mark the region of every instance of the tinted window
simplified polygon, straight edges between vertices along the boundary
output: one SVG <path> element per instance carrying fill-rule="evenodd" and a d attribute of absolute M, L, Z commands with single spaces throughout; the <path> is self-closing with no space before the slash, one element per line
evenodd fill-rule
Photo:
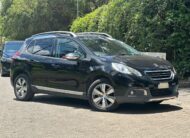
<path fill-rule="evenodd" d="M 33 49 L 34 47 L 35 41 L 32 41 L 29 45 L 27 49 L 27 50 L 29 53 L 33 53 Z"/>
<path fill-rule="evenodd" d="M 39 40 L 35 40 L 35 42 L 33 41 L 31 42 L 28 48 L 28 52 L 32 53 L 33 54 L 45 56 L 51 56 L 51 54 L 54 42 L 54 39 L 37 39 Z"/>
<path fill-rule="evenodd" d="M 113 39 L 101 37 L 80 37 L 80 41 L 81 39 L 83 43 L 95 54 L 99 56 L 116 55 L 136 55 L 140 54 L 139 52 L 130 46 L 126 44 L 123 42 Z"/>
<path fill-rule="evenodd" d="M 19 50 L 20 50 L 20 49 L 23 44 L 23 42 L 7 42 L 4 47 L 4 52 L 8 52 L 12 53 L 13 51 L 13 53 Z"/>
<path fill-rule="evenodd" d="M 63 57 L 67 54 L 71 53 L 78 52 L 82 54 L 83 53 L 78 43 L 77 43 L 71 39 L 65 38 L 58 38 L 57 41 L 57 51 L 56 49 L 57 53 L 56 51 L 57 57 L 63 58 L 61 57 Z"/>

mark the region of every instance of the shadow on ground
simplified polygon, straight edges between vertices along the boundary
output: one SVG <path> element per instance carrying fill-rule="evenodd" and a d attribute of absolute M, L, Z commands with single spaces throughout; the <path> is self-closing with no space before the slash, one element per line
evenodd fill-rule
<path fill-rule="evenodd" d="M 32 101 L 35 102 L 49 104 L 54 105 L 65 106 L 77 108 L 90 109 L 90 108 L 87 101 L 79 99 L 71 98 L 63 97 L 59 96 L 45 95 L 35 95 L 35 96 Z"/>
<path fill-rule="evenodd" d="M 182 109 L 184 108 L 175 105 L 167 104 L 163 103 L 161 104 L 156 105 L 142 104 L 124 104 L 120 106 L 116 112 L 122 114 L 152 114 L 159 113 L 168 112 L 177 111 Z"/>
<path fill-rule="evenodd" d="M 113 113 L 122 114 L 151 114 L 167 112 L 177 111 L 182 109 L 182 107 L 177 106 L 163 103 L 158 105 L 140 104 L 123 104 L 119 106 L 119 108 Z M 33 102 L 41 103 L 46 104 L 57 105 L 62 106 L 66 106 L 75 108 L 86 109 L 91 110 L 91 108 L 87 101 L 78 99 L 68 98 L 63 97 L 59 97 L 48 95 L 38 95 L 40 96 L 35 96 L 35 99 L 34 97 Z"/>

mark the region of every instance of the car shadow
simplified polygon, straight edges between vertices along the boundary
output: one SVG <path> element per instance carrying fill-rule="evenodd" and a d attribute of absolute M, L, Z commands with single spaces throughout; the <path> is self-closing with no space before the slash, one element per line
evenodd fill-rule
<path fill-rule="evenodd" d="M 85 100 L 78 99 L 65 97 L 60 96 L 44 95 L 35 95 L 35 96 L 32 101 L 34 102 L 48 104 L 61 106 L 65 106 L 77 108 L 90 109 L 88 102 Z"/>
<path fill-rule="evenodd" d="M 154 114 L 158 113 L 169 112 L 181 110 L 183 109 L 182 107 L 174 105 L 163 103 L 157 105 L 145 104 L 124 104 L 120 105 L 120 106 L 116 111 L 116 113 L 121 114 Z"/>
<path fill-rule="evenodd" d="M 151 114 L 167 112 L 177 111 L 183 109 L 182 107 L 174 105 L 162 103 L 162 104 L 157 105 L 141 104 L 124 104 L 120 105 L 118 109 L 113 112 L 113 113 L 122 114 Z M 91 110 L 91 108 L 89 104 L 88 105 L 88 101 L 84 100 L 76 99 L 72 98 L 60 97 L 48 95 L 38 95 L 33 98 L 33 102 L 41 103 L 46 104 L 56 105 L 61 106 L 66 106 L 76 108 L 87 109 Z"/>

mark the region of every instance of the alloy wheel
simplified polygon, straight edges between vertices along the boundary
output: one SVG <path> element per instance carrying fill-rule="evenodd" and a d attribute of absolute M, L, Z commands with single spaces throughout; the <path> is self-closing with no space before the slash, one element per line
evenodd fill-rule
<path fill-rule="evenodd" d="M 27 85 L 27 81 L 23 78 L 18 78 L 16 82 L 16 90 L 15 88 L 17 96 L 20 98 L 24 98 L 26 96 L 28 88 Z"/>
<path fill-rule="evenodd" d="M 111 85 L 103 83 L 98 85 L 93 89 L 92 95 L 92 99 L 94 104 L 98 107 L 104 109 L 106 109 L 112 106 L 115 102 L 115 97 L 114 93 L 115 95 L 114 89 Z"/>

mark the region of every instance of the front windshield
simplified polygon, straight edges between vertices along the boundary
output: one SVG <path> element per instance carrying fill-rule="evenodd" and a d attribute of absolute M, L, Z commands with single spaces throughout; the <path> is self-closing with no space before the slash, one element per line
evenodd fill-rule
<path fill-rule="evenodd" d="M 15 52 L 19 50 L 20 50 L 21 46 L 22 46 L 23 42 L 9 42 L 7 43 L 6 43 L 4 48 L 4 52 L 11 52 L 9 53 L 14 52 Z"/>
<path fill-rule="evenodd" d="M 92 52 L 98 56 L 105 56 L 122 55 L 139 55 L 139 52 L 130 46 L 121 41 L 110 38 L 94 36 L 80 36 L 79 38 Z"/>

